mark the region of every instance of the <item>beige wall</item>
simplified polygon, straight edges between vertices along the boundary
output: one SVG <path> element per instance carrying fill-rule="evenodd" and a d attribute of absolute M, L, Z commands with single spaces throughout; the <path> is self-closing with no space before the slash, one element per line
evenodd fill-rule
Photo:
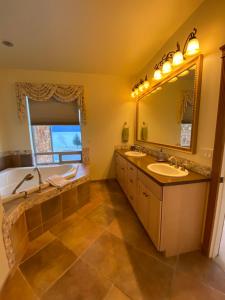
<path fill-rule="evenodd" d="M 184 24 L 180 28 L 165 44 L 163 47 L 138 75 L 136 79 L 140 79 L 146 72 L 152 79 L 155 64 L 160 61 L 163 55 L 169 51 L 176 48 L 176 42 L 178 41 L 183 44 L 190 31 L 195 27 L 198 29 L 197 37 L 198 37 L 202 51 L 204 55 L 201 102 L 198 136 L 197 151 L 196 155 L 184 154 L 182 152 L 170 151 L 170 153 L 185 157 L 205 165 L 211 165 L 211 159 L 205 158 L 204 153 L 205 149 L 213 148 L 218 100 L 219 90 L 221 62 L 219 47 L 225 43 L 225 19 L 224 15 L 225 9 L 225 1 L 220 1 L 206 0 Z"/>
<path fill-rule="evenodd" d="M 15 92 L 15 81 L 21 81 L 44 82 L 66 83 L 79 84 L 84 85 L 85 91 L 85 97 L 87 104 L 87 128 L 88 132 L 87 136 L 90 147 L 91 167 L 91 173 L 92 179 L 101 179 L 115 176 L 111 162 L 113 157 L 114 146 L 121 143 L 121 128 L 126 120 L 130 126 L 130 142 L 133 143 L 133 132 L 135 105 L 134 101 L 129 98 L 129 85 L 128 80 L 120 77 L 105 75 L 82 74 L 42 71 L 14 70 L 2 70 L 0 78 L 1 90 L 0 88 L 1 110 L 0 114 L 5 118 L 3 128 L 3 133 L 8 133 L 2 136 L 2 130 L 0 130 L 1 144 L 4 145 L 5 150 L 23 150 L 30 149 L 30 143 L 27 122 L 18 120 Z"/>

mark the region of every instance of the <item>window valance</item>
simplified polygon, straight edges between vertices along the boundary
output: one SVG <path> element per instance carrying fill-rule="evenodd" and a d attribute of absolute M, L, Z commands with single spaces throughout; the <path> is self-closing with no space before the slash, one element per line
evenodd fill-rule
<path fill-rule="evenodd" d="M 84 91 L 83 86 L 77 85 L 70 85 L 58 84 L 44 83 L 40 84 L 25 82 L 17 82 L 16 85 L 16 91 L 18 111 L 18 115 L 20 119 L 24 119 L 26 108 L 26 97 L 32 100 L 37 101 L 47 101 L 53 99 L 60 102 L 71 102 L 76 101 L 81 113 L 81 119 L 82 123 L 86 123 L 86 109 L 84 101 Z"/>

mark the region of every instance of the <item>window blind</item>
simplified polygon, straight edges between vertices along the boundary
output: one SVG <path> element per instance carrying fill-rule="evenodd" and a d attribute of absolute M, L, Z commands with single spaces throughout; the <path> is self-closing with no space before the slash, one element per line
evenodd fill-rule
<path fill-rule="evenodd" d="M 57 100 L 52 99 L 48 101 L 34 101 L 29 99 L 29 108 L 31 125 L 79 125 L 79 111 L 78 106 L 76 102 L 65 103 L 56 101 Z"/>

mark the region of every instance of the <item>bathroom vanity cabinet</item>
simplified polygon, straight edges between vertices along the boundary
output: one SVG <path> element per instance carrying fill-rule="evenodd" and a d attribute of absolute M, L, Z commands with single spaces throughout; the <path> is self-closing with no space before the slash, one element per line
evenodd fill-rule
<path fill-rule="evenodd" d="M 123 155 L 123 151 L 116 151 L 116 173 L 117 179 L 138 217 L 148 234 L 158 251 L 165 252 L 165 256 L 171 256 L 186 252 L 197 250 L 201 247 L 201 240 L 203 228 L 208 186 L 209 179 L 199 174 L 191 172 L 183 182 L 181 178 L 178 179 L 155 175 L 144 167 L 154 159 L 149 157 L 141 158 L 129 158 Z"/>

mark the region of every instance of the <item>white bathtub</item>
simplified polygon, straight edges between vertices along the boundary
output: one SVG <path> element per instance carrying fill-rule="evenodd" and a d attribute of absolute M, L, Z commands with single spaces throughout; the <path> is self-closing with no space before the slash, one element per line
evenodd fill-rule
<path fill-rule="evenodd" d="M 7 169 L 1 172 L 0 173 L 0 198 L 2 203 L 7 202 L 13 199 L 25 196 L 25 190 L 29 194 L 33 192 L 38 190 L 39 186 L 39 180 L 37 170 L 34 171 L 34 167 L 24 167 L 20 168 L 13 168 Z M 62 165 L 56 165 L 40 166 L 39 168 L 42 178 L 43 183 L 41 187 L 43 189 L 49 186 L 49 183 L 46 181 L 49 176 L 56 175 L 60 175 L 66 178 L 71 178 L 75 176 L 77 171 L 78 165 L 72 164 L 66 164 Z M 32 180 L 24 182 L 20 188 L 18 189 L 16 194 L 12 195 L 13 190 L 16 186 L 28 173 L 30 173 L 35 176 Z"/>

